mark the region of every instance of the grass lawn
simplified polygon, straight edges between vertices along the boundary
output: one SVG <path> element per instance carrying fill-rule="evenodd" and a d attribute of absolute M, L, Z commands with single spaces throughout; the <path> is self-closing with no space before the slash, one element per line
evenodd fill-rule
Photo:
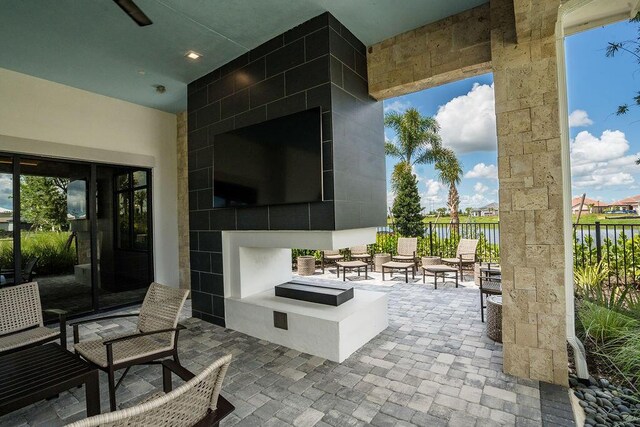
<path fill-rule="evenodd" d="M 601 214 L 582 214 L 580 220 L 580 224 L 594 224 L 597 220 L 602 224 L 640 224 L 640 217 L 636 218 L 623 218 L 629 215 Z M 471 217 L 464 215 L 460 215 L 459 219 L 461 224 L 470 223 L 499 223 L 499 216 Z M 423 219 L 424 223 L 450 224 L 450 216 L 441 216 L 436 220 L 436 216 L 428 216 Z M 573 215 L 573 222 L 577 221 L 577 215 Z M 391 221 L 388 217 L 388 222 L 390 225 Z"/>
<path fill-rule="evenodd" d="M 472 216 L 460 215 L 459 218 L 460 223 L 499 223 L 499 217 L 497 216 L 473 217 Z M 426 223 L 432 222 L 433 223 L 446 224 L 450 224 L 450 217 L 448 216 L 438 218 L 436 222 L 436 216 L 427 216 L 423 221 Z"/>
<path fill-rule="evenodd" d="M 585 214 L 583 213 L 580 218 L 580 224 L 593 224 L 597 221 L 603 224 L 640 224 L 640 218 L 624 218 L 630 216 L 627 214 Z M 573 215 L 573 222 L 575 223 L 577 219 L 577 215 Z"/>

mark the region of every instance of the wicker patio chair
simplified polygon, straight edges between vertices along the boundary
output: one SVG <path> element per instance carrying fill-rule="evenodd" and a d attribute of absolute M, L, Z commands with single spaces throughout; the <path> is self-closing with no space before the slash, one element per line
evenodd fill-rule
<path fill-rule="evenodd" d="M 417 248 L 417 238 L 399 237 L 397 243 L 397 254 L 392 256 L 392 261 L 405 262 L 410 262 L 414 263 L 416 271 L 418 267 Z"/>
<path fill-rule="evenodd" d="M 0 288 L 0 355 L 6 354 L 26 348 L 35 346 L 59 339 L 62 347 L 66 349 L 66 311 L 54 309 L 48 309 L 43 311 L 59 316 L 59 330 L 49 328 L 44 326 L 39 290 L 36 281 L 19 285 Z"/>
<path fill-rule="evenodd" d="M 353 260 L 365 261 L 363 262 L 369 263 L 372 259 L 372 255 L 368 251 L 367 245 L 360 245 L 349 248 L 350 254 L 350 258 Z"/>
<path fill-rule="evenodd" d="M 177 347 L 179 330 L 185 328 L 178 324 L 178 317 L 188 295 L 188 290 L 169 287 L 153 282 L 148 290 L 139 313 L 106 316 L 73 323 L 74 347 L 76 353 L 100 369 L 107 373 L 109 382 L 109 392 L 111 411 L 116 409 L 115 392 L 128 372 L 131 366 L 143 364 L 151 364 L 155 361 L 167 357 L 172 357 L 179 364 Z M 79 325 L 106 319 L 111 319 L 138 316 L 137 333 L 115 336 L 109 339 L 93 340 L 79 342 Z M 115 385 L 115 371 L 126 368 L 119 380 Z"/>
<path fill-rule="evenodd" d="M 479 279 L 480 303 L 481 317 L 481 321 L 484 322 L 484 309 L 487 307 L 486 302 L 486 297 L 493 295 L 502 295 L 501 278 L 501 274 L 492 274 L 494 275 L 481 276 Z"/>
<path fill-rule="evenodd" d="M 323 275 L 325 270 L 325 265 L 328 265 L 330 263 L 335 263 L 344 259 L 344 257 L 339 250 L 325 250 L 321 252 L 321 265 Z"/>
<path fill-rule="evenodd" d="M 154 394 L 141 403 L 132 407 L 105 414 L 94 416 L 68 425 L 67 427 L 90 427 L 99 426 L 108 427 L 122 426 L 155 427 L 180 427 L 217 425 L 222 417 L 220 412 L 225 411 L 224 416 L 228 415 L 234 408 L 219 394 L 223 381 L 231 360 L 231 355 L 226 355 L 216 361 L 196 376 L 190 373 L 191 379 L 180 387 L 165 394 L 161 393 Z M 226 407 L 223 405 L 221 401 L 226 402 Z"/>
<path fill-rule="evenodd" d="M 477 239 L 460 239 L 456 252 L 455 258 L 442 258 L 443 263 L 455 265 L 459 268 L 460 278 L 462 275 L 463 267 L 471 265 L 472 266 L 476 263 L 477 259 L 476 255 L 476 251 L 479 240 Z"/>

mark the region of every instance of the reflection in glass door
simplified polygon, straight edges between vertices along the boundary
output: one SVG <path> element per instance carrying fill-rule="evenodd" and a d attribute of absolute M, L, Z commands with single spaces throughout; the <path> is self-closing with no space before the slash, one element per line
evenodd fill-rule
<path fill-rule="evenodd" d="M 66 310 L 71 317 L 101 309 L 141 302 L 153 277 L 151 206 L 151 171 L 146 169 L 112 166 L 18 155 L 0 154 L 0 288 L 30 281 L 38 281 L 43 309 L 56 308 Z"/>
<path fill-rule="evenodd" d="M 143 299 L 147 288 L 152 280 L 152 265 L 150 227 L 149 193 L 150 171 L 136 169 L 101 166 L 97 169 L 97 209 L 98 259 L 100 282 L 99 304 L 100 308 L 110 307 Z"/>
<path fill-rule="evenodd" d="M 38 281 L 43 308 L 58 308 L 67 310 L 71 315 L 93 311 L 91 256 L 91 222 L 88 215 L 88 196 L 90 176 L 90 166 L 85 164 L 20 157 L 20 239 L 21 267 L 15 278 L 21 282 Z"/>
<path fill-rule="evenodd" d="M 11 286 L 14 282 L 14 272 L 15 266 L 13 230 L 13 213 L 14 209 L 13 204 L 14 200 L 13 193 L 13 159 L 9 157 L 0 156 L 0 287 L 5 286 Z"/>

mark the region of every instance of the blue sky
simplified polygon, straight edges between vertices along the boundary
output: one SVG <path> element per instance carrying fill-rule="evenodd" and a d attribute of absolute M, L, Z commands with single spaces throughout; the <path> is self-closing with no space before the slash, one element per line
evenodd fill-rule
<path fill-rule="evenodd" d="M 640 193 L 640 166 L 635 166 L 634 161 L 640 151 L 640 109 L 633 109 L 625 116 L 615 116 L 614 112 L 620 103 L 630 102 L 640 78 L 640 68 L 630 55 L 620 55 L 614 58 L 605 58 L 606 42 L 635 39 L 638 25 L 624 22 L 567 37 L 566 43 L 569 108 L 571 127 L 573 194 L 577 195 L 586 192 L 588 197 L 600 199 L 607 202 Z M 464 176 L 460 186 L 461 208 L 482 206 L 497 201 L 497 162 L 493 89 L 493 76 L 489 74 L 384 101 L 385 111 L 403 111 L 409 107 L 415 107 L 424 115 L 435 116 L 439 123 L 444 144 L 455 150 L 463 166 Z M 432 165 L 417 165 L 414 170 L 418 177 L 422 204 L 426 211 L 446 205 L 447 189 L 439 183 Z M 396 160 L 387 157 L 387 180 Z M 393 141 L 395 134 L 389 129 L 385 129 L 386 138 Z M 392 202 L 393 194 L 388 194 L 388 203 Z"/>

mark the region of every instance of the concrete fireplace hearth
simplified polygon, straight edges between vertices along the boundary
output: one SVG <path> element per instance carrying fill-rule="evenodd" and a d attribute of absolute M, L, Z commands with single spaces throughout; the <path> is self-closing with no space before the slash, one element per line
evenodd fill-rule
<path fill-rule="evenodd" d="M 387 294 L 360 290 L 355 290 L 354 298 L 337 307 L 275 296 L 275 286 L 292 280 L 291 248 L 302 247 L 312 249 L 337 249 L 375 241 L 375 228 L 336 231 L 222 231 L 222 250 L 223 256 L 226 327 L 249 335 L 334 361 L 341 362 L 388 326 L 387 305 Z M 273 321 L 278 314 L 286 319 L 285 328 Z"/>

